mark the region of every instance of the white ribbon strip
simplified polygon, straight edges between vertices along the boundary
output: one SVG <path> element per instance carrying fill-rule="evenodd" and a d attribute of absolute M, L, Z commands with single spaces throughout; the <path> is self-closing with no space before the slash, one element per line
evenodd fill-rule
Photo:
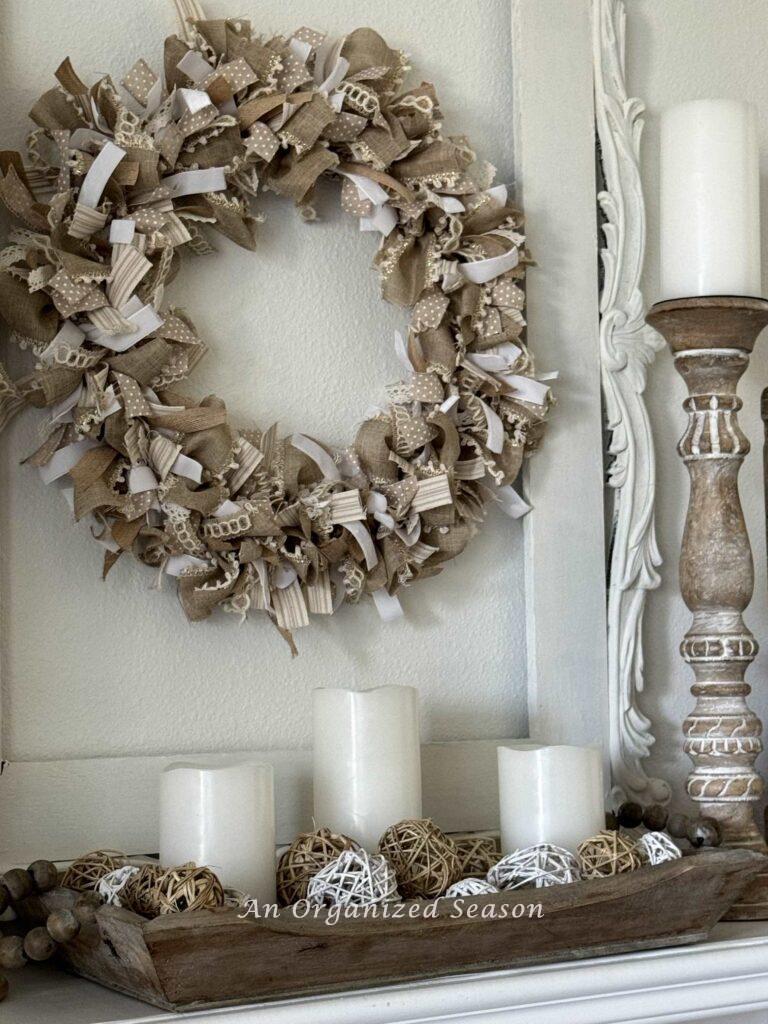
<path fill-rule="evenodd" d="M 367 504 L 367 511 L 372 514 L 375 520 L 388 529 L 394 530 L 396 525 L 396 521 L 387 510 L 387 500 L 385 496 L 379 492 L 372 490 L 368 493 Z"/>
<path fill-rule="evenodd" d="M 148 466 L 141 465 L 131 467 L 129 474 L 129 490 L 131 494 L 137 494 L 158 489 L 158 482 L 153 472 Z"/>
<path fill-rule="evenodd" d="M 120 244 L 130 244 L 133 240 L 135 233 L 135 221 L 131 219 L 116 219 L 111 222 L 110 227 L 109 241 L 111 245 Z"/>
<path fill-rule="evenodd" d="M 481 369 L 491 373 L 508 370 L 517 360 L 521 354 L 521 349 L 512 343 L 505 343 L 495 348 L 481 353 L 467 352 L 466 357 L 467 361 Z"/>
<path fill-rule="evenodd" d="M 515 519 L 520 518 L 530 512 L 532 507 L 525 501 L 511 485 L 491 488 L 481 484 L 478 488 L 487 495 L 489 499 L 500 505 L 503 511 L 510 517 Z"/>
<path fill-rule="evenodd" d="M 162 325 L 164 321 L 150 304 L 141 306 L 140 301 L 134 296 L 121 310 L 130 322 L 135 325 L 135 330 L 129 333 L 110 335 L 100 332 L 88 337 L 92 343 L 109 349 L 118 353 L 125 352 Z M 137 302 L 141 307 L 126 315 L 125 310 L 134 307 Z"/>
<path fill-rule="evenodd" d="M 176 474 L 191 480 L 197 483 L 201 483 L 203 467 L 201 463 L 180 453 L 172 464 L 171 471 Z M 240 511 L 239 506 L 234 506 L 234 511 Z"/>
<path fill-rule="evenodd" d="M 86 388 L 81 382 L 69 395 L 54 405 L 51 409 L 50 423 L 53 425 L 73 420 L 71 411 L 78 403 Z"/>
<path fill-rule="evenodd" d="M 373 541 L 367 528 L 360 522 L 350 522 L 344 524 L 344 528 L 350 532 L 355 538 L 364 554 L 366 565 L 368 569 L 373 569 L 378 562 L 378 558 Z"/>
<path fill-rule="evenodd" d="M 41 354 L 40 358 L 41 362 L 49 364 L 55 351 L 61 347 L 65 347 L 70 350 L 75 350 L 79 349 L 85 340 L 86 336 L 80 328 L 70 320 L 66 320 L 55 336 L 46 348 Z"/>
<path fill-rule="evenodd" d="M 188 569 L 197 569 L 210 568 L 210 565 L 204 560 L 188 554 L 172 555 L 165 561 L 164 570 L 166 574 L 176 577 L 183 575 Z"/>
<path fill-rule="evenodd" d="M 59 449 L 47 463 L 39 468 L 41 478 L 45 484 L 49 484 L 57 480 L 69 472 L 80 460 L 87 451 L 99 446 L 98 442 L 86 438 L 78 441 Z"/>
<path fill-rule="evenodd" d="M 373 592 L 372 596 L 379 615 L 383 622 L 387 622 L 395 620 L 403 616 L 403 610 L 398 598 L 390 594 L 383 588 Z"/>
<path fill-rule="evenodd" d="M 519 375 L 508 374 L 504 374 L 503 379 L 515 392 L 515 396 L 534 404 L 541 405 L 545 404 L 550 391 L 549 386 L 535 379 Z"/>
<path fill-rule="evenodd" d="M 468 263 L 458 264 L 458 270 L 466 279 L 475 284 L 483 284 L 514 268 L 519 263 L 519 254 L 517 248 L 514 247 L 504 254 Z"/>
<path fill-rule="evenodd" d="M 281 562 L 274 572 L 272 580 L 273 586 L 279 590 L 287 589 L 297 578 L 297 572 L 293 567 Z"/>
<path fill-rule="evenodd" d="M 488 431 L 486 446 L 490 451 L 497 454 L 502 452 L 504 441 L 504 430 L 502 421 L 496 412 L 486 403 L 482 399 L 478 399 L 485 415 Z"/>
<path fill-rule="evenodd" d="M 303 64 L 306 64 L 313 49 L 309 43 L 298 39 L 293 36 L 289 41 L 289 49 L 293 56 Z"/>
<path fill-rule="evenodd" d="M 326 451 L 316 442 L 299 433 L 291 436 L 291 445 L 309 457 L 318 467 L 326 480 L 337 480 L 341 479 L 338 468 Z"/>
<path fill-rule="evenodd" d="M 484 194 L 488 196 L 496 203 L 501 206 L 507 205 L 508 197 L 508 187 L 504 184 L 500 184 L 486 190 Z"/>
<path fill-rule="evenodd" d="M 178 88 L 174 94 L 173 101 L 173 110 L 174 116 L 178 119 L 186 113 L 193 114 L 213 105 L 210 95 L 206 92 L 198 89 Z"/>
<path fill-rule="evenodd" d="M 202 56 L 197 50 L 189 50 L 177 64 L 177 68 L 181 71 L 196 84 L 206 79 L 215 70 Z"/>
<path fill-rule="evenodd" d="M 394 209 L 388 205 L 384 205 L 376 208 L 371 217 L 360 217 L 360 232 L 367 232 L 378 231 L 383 235 L 387 237 L 397 224 L 398 220 L 397 215 Z"/>
<path fill-rule="evenodd" d="M 126 156 L 125 151 L 111 142 L 107 142 L 93 162 L 84 179 L 79 192 L 78 204 L 96 209 L 108 180 L 121 160 Z"/>
<path fill-rule="evenodd" d="M 204 169 L 184 171 L 166 177 L 161 180 L 162 186 L 169 189 L 171 198 L 178 198 L 187 195 L 223 191 L 227 188 L 224 167 L 212 167 Z"/>
<path fill-rule="evenodd" d="M 242 507 L 229 499 L 225 499 L 213 512 L 213 516 L 219 518 L 223 518 L 240 513 Z"/>

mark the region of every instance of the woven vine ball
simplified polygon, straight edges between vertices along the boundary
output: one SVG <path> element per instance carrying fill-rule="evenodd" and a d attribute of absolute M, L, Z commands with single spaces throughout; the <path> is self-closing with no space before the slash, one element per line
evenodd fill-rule
<path fill-rule="evenodd" d="M 345 835 L 336 833 L 325 827 L 299 834 L 281 856 L 278 863 L 276 881 L 278 902 L 284 906 L 294 904 L 307 897 L 308 884 L 316 873 L 333 861 L 345 850 L 360 850 L 359 844 Z"/>
<path fill-rule="evenodd" d="M 497 893 L 499 892 L 498 888 L 483 878 L 470 877 L 472 878 L 464 878 L 452 884 L 445 892 L 445 896 L 449 898 L 464 897 Z"/>
<path fill-rule="evenodd" d="M 368 906 L 398 899 L 397 882 L 393 868 L 384 856 L 372 855 L 361 849 L 347 849 L 313 876 L 310 880 L 307 889 L 307 899 L 317 906 Z"/>
<path fill-rule="evenodd" d="M 433 898 L 441 895 L 461 877 L 460 862 L 455 842 L 448 837 L 429 819 L 405 819 L 387 828 L 379 841 L 378 850 L 393 866 L 401 894 L 406 898 Z"/>
<path fill-rule="evenodd" d="M 160 915 L 196 910 L 211 909 L 222 906 L 224 902 L 223 888 L 216 874 L 207 867 L 198 867 L 193 864 L 187 864 L 166 870 L 157 883 L 158 889 L 158 911 Z"/>
<path fill-rule="evenodd" d="M 121 901 L 123 906 L 142 916 L 151 917 L 159 916 L 159 883 L 166 871 L 166 867 L 153 863 L 145 863 L 139 866 L 138 871 L 129 878 L 121 893 Z"/>
<path fill-rule="evenodd" d="M 569 884 L 580 880 L 581 874 L 579 862 L 574 854 L 564 848 L 553 844 L 541 843 L 528 847 L 519 849 L 507 855 L 491 868 L 487 876 L 487 881 L 501 890 L 515 889 L 527 886 L 546 887 L 563 884 Z"/>
<path fill-rule="evenodd" d="M 638 851 L 643 861 L 650 865 L 657 865 L 668 861 L 679 859 L 682 855 L 680 849 L 671 837 L 662 831 L 648 831 L 639 838 L 637 842 Z"/>
<path fill-rule="evenodd" d="M 62 880 L 63 887 L 83 892 L 96 891 L 102 877 L 125 865 L 126 857 L 123 853 L 112 850 L 98 850 L 83 855 L 74 861 L 67 869 Z"/>
<path fill-rule="evenodd" d="M 478 835 L 471 836 L 453 837 L 459 858 L 460 874 L 461 879 L 484 877 L 490 869 L 499 859 L 499 852 L 498 841 L 494 836 Z"/>
<path fill-rule="evenodd" d="M 582 875 L 586 878 L 606 877 L 635 870 L 643 865 L 636 840 L 615 830 L 604 830 L 589 838 L 580 844 L 577 851 L 581 863 Z"/>
<path fill-rule="evenodd" d="M 98 882 L 97 892 L 103 899 L 106 904 L 118 907 L 124 906 L 123 890 L 129 881 L 139 870 L 138 866 L 126 865 L 103 876 Z"/>

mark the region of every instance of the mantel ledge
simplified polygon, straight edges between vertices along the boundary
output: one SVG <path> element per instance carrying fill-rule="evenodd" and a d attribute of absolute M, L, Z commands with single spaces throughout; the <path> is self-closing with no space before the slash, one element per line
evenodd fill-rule
<path fill-rule="evenodd" d="M 705 943 L 574 962 L 460 976 L 391 987 L 181 1015 L 165 1013 L 47 967 L 31 967 L 12 977 L 11 997 L 0 1007 L 0 1024 L 160 1024 L 188 1019 L 199 1024 L 427 1024 L 566 1024 L 671 1024 L 722 1017 L 730 1022 L 768 1008 L 768 922 L 718 925 Z"/>

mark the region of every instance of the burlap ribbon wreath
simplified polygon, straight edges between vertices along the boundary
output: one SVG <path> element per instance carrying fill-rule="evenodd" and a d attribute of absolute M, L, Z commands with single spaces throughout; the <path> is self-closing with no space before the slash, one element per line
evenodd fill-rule
<path fill-rule="evenodd" d="M 0 427 L 26 403 L 49 411 L 45 441 L 29 459 L 46 482 L 64 484 L 77 520 L 88 519 L 105 551 L 104 574 L 125 551 L 177 579 L 180 599 L 190 619 L 204 619 L 217 607 L 242 614 L 264 610 L 290 641 L 290 631 L 369 593 L 385 619 L 399 615 L 398 589 L 434 574 L 464 549 L 491 498 L 515 516 L 527 508 L 511 487 L 524 457 L 536 446 L 549 403 L 549 387 L 537 380 L 522 335 L 524 252 L 520 213 L 463 136 L 444 136 L 438 98 L 429 83 L 402 91 L 407 60 L 368 27 L 336 41 L 305 27 L 286 38 L 258 38 L 247 21 L 190 21 L 185 39 L 169 36 L 161 75 L 140 59 L 117 86 L 108 76 L 87 87 L 66 59 L 56 71 L 57 84 L 33 106 L 27 159 L 12 151 L 0 153 L 0 198 L 19 222 L 0 254 L 0 311 L 15 341 L 35 353 L 34 369 L 14 381 L 0 364 Z M 181 267 L 182 253 L 210 253 L 207 228 L 253 250 L 258 218 L 250 212 L 250 199 L 265 188 L 287 196 L 312 220 L 312 191 L 321 174 L 339 179 L 342 207 L 380 240 L 376 261 L 384 298 L 411 310 L 407 339 L 396 339 L 404 378 L 388 388 L 389 407 L 364 422 L 350 448 L 332 453 L 309 437 L 236 429 L 218 397 L 197 399 L 178 389 L 206 350 L 188 317 L 162 302 L 166 286 Z"/>

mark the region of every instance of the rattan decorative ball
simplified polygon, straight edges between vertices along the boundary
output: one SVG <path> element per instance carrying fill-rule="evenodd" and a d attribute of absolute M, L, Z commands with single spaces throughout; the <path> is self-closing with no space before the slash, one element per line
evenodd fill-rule
<path fill-rule="evenodd" d="M 138 871 L 129 878 L 121 893 L 121 901 L 125 907 L 140 915 L 148 917 L 156 917 L 159 913 L 159 883 L 166 871 L 165 867 L 155 863 L 145 863 L 139 866 Z"/>
<path fill-rule="evenodd" d="M 100 879 L 105 875 L 125 865 L 126 859 L 125 854 L 111 850 L 99 850 L 85 854 L 74 861 L 67 869 L 62 880 L 63 887 L 83 892 L 97 890 Z"/>
<path fill-rule="evenodd" d="M 680 849 L 671 837 L 664 832 L 655 830 L 647 832 L 641 836 L 637 842 L 638 850 L 643 861 L 648 864 L 655 865 L 680 858 L 682 854 Z"/>
<path fill-rule="evenodd" d="M 378 849 L 393 866 L 401 894 L 406 898 L 433 898 L 441 895 L 461 877 L 461 867 L 456 844 L 439 829 L 430 819 L 405 819 L 389 827 L 379 840 Z"/>
<path fill-rule="evenodd" d="M 494 836 L 478 835 L 453 838 L 458 853 L 461 879 L 484 877 L 490 869 L 499 859 L 499 849 L 497 840 Z"/>
<path fill-rule="evenodd" d="M 636 840 L 618 831 L 606 830 L 600 832 L 581 843 L 577 851 L 581 863 L 582 875 L 586 878 L 606 877 L 635 870 L 643 865 Z"/>
<path fill-rule="evenodd" d="M 398 889 L 394 869 L 384 856 L 372 855 L 361 849 L 348 849 L 315 874 L 308 883 L 307 897 L 310 902 L 319 906 L 368 906 L 398 899 Z"/>
<path fill-rule="evenodd" d="M 360 850 L 359 844 L 347 836 L 332 831 L 324 826 L 316 830 L 299 834 L 281 856 L 278 863 L 276 880 L 278 902 L 284 906 L 294 904 L 307 897 L 308 883 L 319 871 L 333 861 L 345 850 Z"/>
<path fill-rule="evenodd" d="M 578 860 L 574 854 L 562 847 L 552 844 L 541 843 L 528 847 L 519 849 L 507 855 L 491 868 L 486 879 L 500 890 L 516 889 L 527 886 L 533 886 L 537 888 L 576 882 L 582 877 Z"/>
<path fill-rule="evenodd" d="M 97 892 L 104 900 L 105 904 L 119 907 L 124 906 L 123 890 L 131 878 L 140 871 L 138 867 L 131 865 L 125 865 L 103 876 L 98 883 Z"/>
<path fill-rule="evenodd" d="M 500 889 L 483 878 L 472 877 L 461 879 L 453 884 L 446 890 L 445 897 L 452 898 L 498 893 Z"/>
<path fill-rule="evenodd" d="M 224 899 L 223 887 L 215 873 L 207 867 L 197 867 L 193 863 L 168 869 L 157 882 L 158 892 L 158 911 L 160 915 L 206 909 L 214 909 L 223 905 Z"/>

